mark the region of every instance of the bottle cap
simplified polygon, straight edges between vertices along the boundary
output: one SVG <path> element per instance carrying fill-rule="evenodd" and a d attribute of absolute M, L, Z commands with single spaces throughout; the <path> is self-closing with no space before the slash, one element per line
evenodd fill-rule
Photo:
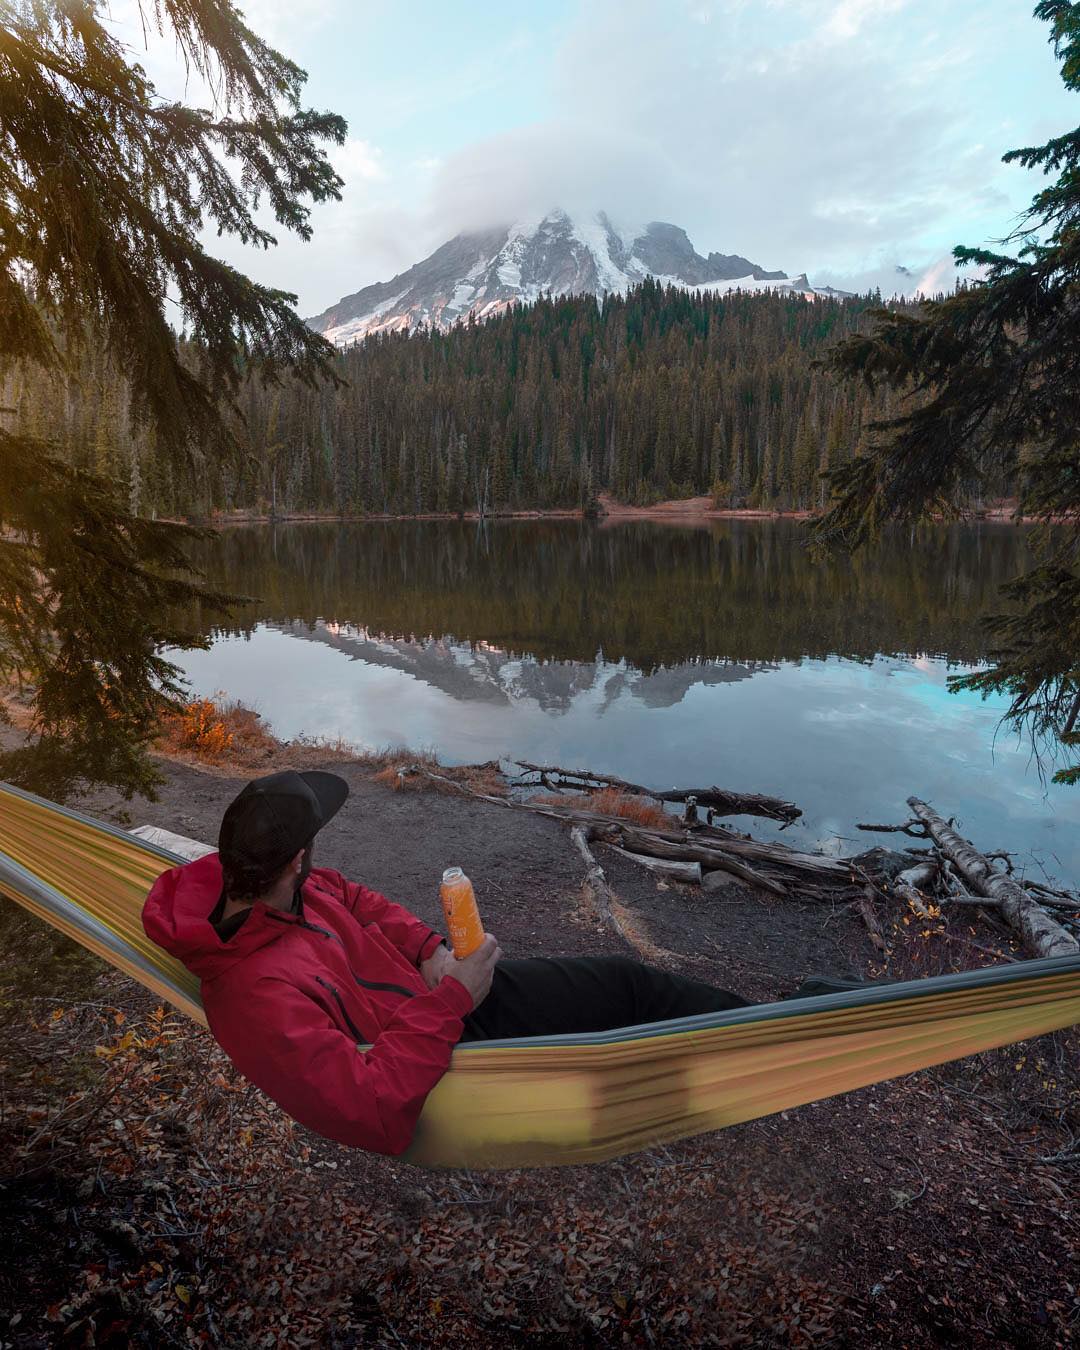
<path fill-rule="evenodd" d="M 461 866 L 455 866 L 445 869 L 442 877 L 443 883 L 450 883 L 459 880 L 464 876 Z"/>

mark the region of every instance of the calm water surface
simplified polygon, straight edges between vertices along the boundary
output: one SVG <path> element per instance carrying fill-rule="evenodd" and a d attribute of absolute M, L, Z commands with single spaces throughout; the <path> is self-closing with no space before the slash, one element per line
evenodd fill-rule
<path fill-rule="evenodd" d="M 857 820 L 899 821 L 913 792 L 933 801 L 983 847 L 1017 849 L 1029 869 L 1080 882 L 1080 792 L 1042 783 L 1026 747 L 997 728 L 1004 702 L 947 693 L 946 676 L 977 666 L 987 655 L 979 615 L 997 604 L 996 591 L 1027 561 L 1025 534 L 1009 526 L 940 527 L 898 537 L 856 559 L 813 566 L 804 553 L 800 526 L 788 522 L 731 521 L 691 528 L 633 523 L 595 527 L 574 522 L 432 523 L 256 527 L 227 530 L 202 555 L 209 575 L 225 588 L 259 598 L 217 629 L 210 651 L 173 654 L 200 695 L 222 691 L 261 712 L 279 736 L 339 736 L 361 745 L 433 748 L 446 763 L 505 757 L 587 767 L 659 786 L 712 784 L 792 798 L 806 815 L 784 838 L 838 849 L 890 839 L 855 832 Z"/>

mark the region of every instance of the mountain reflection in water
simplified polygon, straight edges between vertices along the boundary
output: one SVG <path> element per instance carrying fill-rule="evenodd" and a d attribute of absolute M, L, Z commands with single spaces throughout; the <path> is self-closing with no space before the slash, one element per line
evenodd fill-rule
<path fill-rule="evenodd" d="M 210 578 L 230 591 L 260 597 L 211 631 L 212 649 L 175 656 L 201 694 L 222 690 L 261 711 L 279 736 L 318 735 L 366 744 L 434 748 L 448 762 L 508 755 L 583 766 L 651 783 L 711 783 L 786 796 L 804 807 L 807 819 L 784 836 L 838 847 L 857 819 L 901 819 L 910 792 L 933 798 L 986 846 L 1033 849 L 1053 874 L 1080 877 L 1080 792 L 1044 787 L 1023 746 L 996 734 L 1002 703 L 946 694 L 946 673 L 978 664 L 988 652 L 980 615 L 1000 607 L 999 586 L 1029 563 L 1025 530 L 995 525 L 929 528 L 893 537 L 854 558 L 811 564 L 800 525 L 792 522 L 728 521 L 690 528 L 636 522 L 598 527 L 569 521 L 472 523 L 306 524 L 225 529 L 200 558 Z"/>

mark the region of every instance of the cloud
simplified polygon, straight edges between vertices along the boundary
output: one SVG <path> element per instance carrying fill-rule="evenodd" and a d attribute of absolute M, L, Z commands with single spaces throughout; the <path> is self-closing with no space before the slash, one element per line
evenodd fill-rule
<path fill-rule="evenodd" d="M 832 40 L 847 40 L 856 36 L 867 22 L 884 14 L 894 12 L 901 9 L 906 0 L 841 0 L 832 5 L 822 28 L 823 35 Z"/>
<path fill-rule="evenodd" d="M 559 120 L 525 127 L 485 139 L 438 164 L 425 219 L 453 232 L 505 223 L 559 206 L 570 211 L 605 209 L 616 217 L 637 219 L 645 199 L 641 182 L 648 182 L 648 197 L 670 196 L 677 171 L 654 140 L 626 130 L 614 136 L 609 129 L 574 120 Z"/>
<path fill-rule="evenodd" d="M 883 298 L 924 296 L 928 297 L 951 292 L 959 282 L 972 282 L 984 275 L 985 268 L 977 267 L 958 268 L 951 254 L 937 257 L 912 259 L 909 264 L 899 263 L 885 256 L 872 265 L 851 269 L 820 268 L 813 274 L 815 284 L 832 286 L 841 290 L 862 294 L 879 289 Z"/>
<path fill-rule="evenodd" d="M 559 204 L 569 209 L 603 209 L 628 224 L 660 217 L 684 225 L 700 249 L 740 252 L 767 267 L 854 267 L 893 247 L 898 258 L 920 250 L 943 220 L 986 209 L 988 184 L 997 168 L 997 151 L 971 143 L 917 69 L 895 63 L 893 50 L 877 30 L 900 12 L 905 0 L 772 0 L 773 27 L 756 22 L 765 7 L 697 1 L 658 26 L 654 5 L 639 0 L 594 4 L 556 53 L 552 84 L 559 117 L 483 139 L 447 157 L 434 178 L 428 211 L 417 212 L 418 235 L 440 220 L 446 238 L 455 231 L 510 220 Z"/>
<path fill-rule="evenodd" d="M 315 313 L 344 294 L 405 269 L 457 232 L 511 221 L 559 205 L 574 211 L 606 210 L 625 226 L 662 218 L 684 226 L 700 251 L 738 252 L 763 265 L 855 290 L 860 278 L 890 294 L 893 279 L 946 277 L 951 246 L 1007 231 L 1015 206 L 1007 192 L 1023 181 L 1023 171 L 1000 167 L 1001 152 L 1032 137 L 1032 127 L 1003 125 L 996 53 L 1011 52 L 1016 32 L 1037 27 L 981 0 L 956 0 L 946 27 L 936 0 L 669 0 L 590 0 L 565 21 L 542 23 L 477 47 L 462 36 L 467 57 L 435 75 L 420 43 L 406 79 L 399 68 L 358 83 L 354 101 L 339 104 L 357 135 L 330 156 L 346 182 L 342 201 L 314 208 L 315 244 L 301 245 L 279 230 L 279 248 L 254 258 L 219 240 L 211 246 L 264 280 L 300 292 L 301 312 Z M 282 0 L 254 0 L 252 24 L 276 41 L 284 24 L 302 41 L 306 12 Z M 505 79 L 522 47 L 529 53 L 529 97 L 520 99 Z M 326 16 L 343 13 L 340 0 L 315 0 L 319 47 L 335 39 Z M 481 13 L 455 20 L 454 28 L 487 30 Z M 365 23 L 380 0 L 359 0 Z M 314 90 L 319 84 L 318 64 L 306 59 Z M 443 125 L 463 128 L 458 147 Z"/>
<path fill-rule="evenodd" d="M 342 146 L 329 146 L 328 156 L 334 168 L 347 185 L 359 179 L 366 182 L 378 181 L 386 178 L 386 170 L 382 161 L 382 152 L 368 141 L 356 138 L 348 137 Z"/>

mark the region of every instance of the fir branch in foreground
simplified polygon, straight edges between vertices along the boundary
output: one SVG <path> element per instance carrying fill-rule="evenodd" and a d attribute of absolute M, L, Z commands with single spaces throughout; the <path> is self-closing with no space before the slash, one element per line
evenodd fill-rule
<path fill-rule="evenodd" d="M 1037 196 L 1009 242 L 1022 244 L 1016 257 L 963 247 L 954 250 L 958 263 L 981 265 L 983 278 L 946 299 L 926 303 L 915 317 L 880 310 L 874 331 L 838 344 L 829 363 L 839 375 L 906 391 L 907 407 L 898 417 L 875 423 L 866 453 L 830 475 L 832 502 L 811 527 L 812 542 L 818 549 L 858 547 L 886 524 L 957 514 L 987 481 L 1006 475 L 1013 485 L 1019 515 L 1031 515 L 1045 526 L 1036 539 L 1037 565 L 1006 588 L 1010 611 L 987 620 L 998 646 L 991 669 L 953 681 L 953 687 L 1008 694 L 1008 721 L 1057 758 L 1078 745 L 1075 711 L 1080 694 L 1080 163 L 1080 128 L 1040 146 L 1014 151 L 1004 157 L 1059 176 Z M 1046 0 L 1034 12 L 1050 24 L 1066 87 L 1080 91 L 1080 4 Z M 1065 783 L 1080 780 L 1080 766 L 1067 765 L 1054 776 Z"/>
<path fill-rule="evenodd" d="M 51 797 L 64 798 L 79 779 L 114 785 L 130 797 L 134 791 L 149 793 L 160 778 L 144 755 L 162 713 L 183 694 L 179 669 L 160 655 L 162 647 L 208 647 L 209 639 L 177 627 L 170 617 L 182 605 L 194 601 L 218 610 L 244 599 L 206 587 L 187 558 L 184 545 L 213 531 L 135 517 L 118 504 L 113 482 L 60 463 L 46 444 L 0 431 L 0 517 L 7 527 L 0 545 L 0 680 L 29 685 L 35 692 L 33 724 L 37 742 L 0 756 L 0 777 L 29 785 Z M 12 483 L 31 481 L 30 492 L 12 491 Z"/>
<path fill-rule="evenodd" d="M 276 241 L 255 214 L 267 202 L 278 225 L 308 239 L 311 204 L 337 198 L 342 185 L 322 146 L 345 138 L 344 120 L 300 106 L 305 73 L 252 32 L 229 0 L 153 0 L 140 8 L 144 30 L 173 35 L 187 64 L 211 89 L 214 111 L 163 100 L 127 46 L 109 29 L 102 0 L 0 0 L 0 377 L 70 376 L 99 355 L 124 378 L 131 423 L 175 464 L 239 451 L 237 391 L 251 373 L 272 384 L 288 373 L 304 382 L 333 381 L 333 348 L 295 313 L 294 296 L 253 282 L 206 252 L 199 239 L 207 226 L 264 249 Z M 0 672 L 33 684 L 36 743 L 0 759 L 0 772 L 62 797 L 79 777 L 114 784 L 127 793 L 151 790 L 155 775 L 145 752 L 163 700 L 178 692 L 178 668 L 157 655 L 163 647 L 204 645 L 169 622 L 170 610 L 188 599 L 219 607 L 225 598 L 199 586 L 183 550 L 192 533 L 139 519 L 128 509 L 130 484 L 81 470 L 70 446 L 62 454 L 0 420 L 0 530 Z M 178 304 L 194 341 L 182 345 L 169 322 L 168 301 Z"/>

